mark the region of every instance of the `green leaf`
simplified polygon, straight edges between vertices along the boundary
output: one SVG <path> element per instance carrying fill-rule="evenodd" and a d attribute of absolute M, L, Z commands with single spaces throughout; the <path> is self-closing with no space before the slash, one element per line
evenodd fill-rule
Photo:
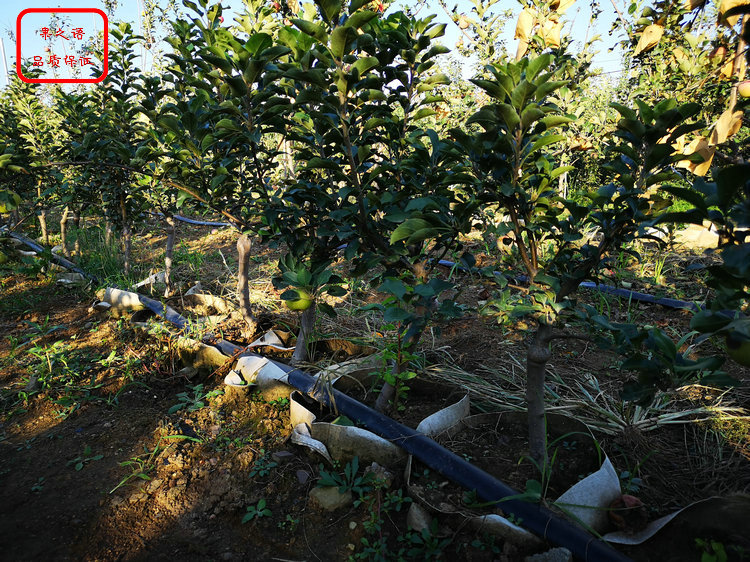
<path fill-rule="evenodd" d="M 385 292 L 393 294 L 399 300 L 403 300 L 403 298 L 407 292 L 406 285 L 401 281 L 393 277 L 389 277 L 382 283 L 378 290 L 381 292 Z"/>
<path fill-rule="evenodd" d="M 170 131 L 178 134 L 183 131 L 181 124 L 179 120 L 172 116 L 165 116 L 158 120 L 157 125 Z"/>
<path fill-rule="evenodd" d="M 363 10 L 352 14 L 346 21 L 344 25 L 351 28 L 359 29 L 368 23 L 374 18 L 377 17 L 377 13 L 373 11 L 367 10 Z"/>
<path fill-rule="evenodd" d="M 396 242 L 407 239 L 414 235 L 417 232 L 421 230 L 432 228 L 432 224 L 424 219 L 418 218 L 410 218 L 405 221 L 396 228 L 392 233 L 390 239 L 390 243 L 393 244 Z"/>
<path fill-rule="evenodd" d="M 536 140 L 536 142 L 528 149 L 528 154 L 531 155 L 536 151 L 541 148 L 559 142 L 567 138 L 563 135 L 544 135 Z"/>
<path fill-rule="evenodd" d="M 413 120 L 419 120 L 436 114 L 437 113 L 434 109 L 430 108 L 423 107 L 416 112 L 413 116 Z"/>
<path fill-rule="evenodd" d="M 338 21 L 340 10 L 341 12 L 342 4 L 340 0 L 315 0 L 315 2 L 318 6 L 324 19 L 328 22 L 334 24 Z"/>
<path fill-rule="evenodd" d="M 551 54 L 547 53 L 530 60 L 526 69 L 526 80 L 533 81 L 540 71 L 547 68 L 551 61 Z"/>
<path fill-rule="evenodd" d="M 334 29 L 330 35 L 330 50 L 332 55 L 337 58 L 341 59 L 349 52 L 348 45 L 349 42 L 356 38 L 356 32 L 354 28 L 343 26 Z"/>
<path fill-rule="evenodd" d="M 291 20 L 293 24 L 297 27 L 304 33 L 313 37 L 322 43 L 328 43 L 328 35 L 323 27 L 310 21 L 309 21 L 296 18 Z"/>
<path fill-rule="evenodd" d="M 367 72 L 378 65 L 379 61 L 376 57 L 372 56 L 364 57 L 357 60 L 352 66 L 352 68 L 357 70 L 361 78 L 366 72 Z"/>

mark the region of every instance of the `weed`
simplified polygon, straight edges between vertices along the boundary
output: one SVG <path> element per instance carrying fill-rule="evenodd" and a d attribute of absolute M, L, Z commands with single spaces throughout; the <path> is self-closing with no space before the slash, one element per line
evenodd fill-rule
<path fill-rule="evenodd" d="M 437 533 L 437 520 L 433 520 L 430 528 L 423 528 L 421 531 L 411 530 L 399 537 L 399 541 L 406 543 L 406 553 L 408 557 L 417 560 L 436 560 L 442 558 L 443 552 L 451 542 L 450 538 L 440 539 Z"/>
<path fill-rule="evenodd" d="M 251 505 L 246 508 L 246 512 L 242 520 L 243 524 L 253 520 L 271 516 L 272 514 L 271 510 L 266 507 L 266 499 L 260 499 L 256 505 Z"/>
<path fill-rule="evenodd" d="M 127 475 L 109 492 L 110 494 L 129 483 L 133 478 L 148 481 L 152 478 L 148 475 L 156 468 L 156 458 L 166 447 L 161 446 L 161 437 L 152 451 L 149 451 L 144 445 L 144 453 L 140 455 L 136 455 L 125 461 L 118 464 L 123 467 L 127 467 L 131 469 L 131 473 Z"/>
<path fill-rule="evenodd" d="M 701 558 L 701 562 L 727 562 L 728 558 L 724 544 L 718 541 L 696 538 L 695 541 L 696 546 L 702 550 Z"/>
<path fill-rule="evenodd" d="M 287 514 L 284 521 L 280 521 L 277 525 L 278 528 L 285 530 L 293 534 L 301 520 L 299 518 L 295 518 L 288 514 Z"/>
<path fill-rule="evenodd" d="M 270 456 L 262 449 L 260 450 L 261 455 L 254 464 L 249 474 L 250 478 L 259 477 L 265 477 L 269 475 L 272 469 L 278 466 L 277 462 L 271 460 Z"/>
<path fill-rule="evenodd" d="M 36 441 L 36 437 L 35 437 L 28 439 L 21 445 L 16 449 L 17 451 L 30 450 L 34 441 Z"/>
<path fill-rule="evenodd" d="M 340 493 L 344 493 L 348 491 L 357 494 L 360 501 L 366 493 L 372 490 L 375 477 L 371 472 L 367 472 L 361 475 L 357 474 L 359 470 L 359 460 L 356 455 L 350 462 L 346 464 L 343 474 L 326 471 L 321 463 L 319 467 L 319 473 L 320 477 L 317 483 L 317 487 L 338 487 Z"/>
<path fill-rule="evenodd" d="M 177 397 L 179 402 L 168 410 L 168 414 L 172 414 L 186 408 L 189 411 L 196 411 L 204 408 L 207 404 L 203 401 L 223 394 L 223 390 L 219 389 L 204 393 L 203 385 L 202 383 L 192 387 L 192 397 L 187 391 L 177 394 Z"/>
<path fill-rule="evenodd" d="M 92 450 L 90 446 L 86 446 L 82 455 L 75 458 L 67 462 L 67 466 L 73 465 L 76 471 L 82 470 L 87 463 L 94 461 L 101 460 L 105 456 L 101 454 L 97 455 L 92 455 Z"/>
<path fill-rule="evenodd" d="M 181 241 L 178 247 L 174 251 L 174 262 L 176 265 L 181 264 L 187 264 L 195 274 L 198 272 L 202 266 L 205 260 L 205 254 L 199 251 L 190 249 L 184 241 Z"/>
<path fill-rule="evenodd" d="M 41 493 L 45 484 L 45 477 L 39 477 L 36 483 L 32 486 L 31 491 L 34 493 Z"/>

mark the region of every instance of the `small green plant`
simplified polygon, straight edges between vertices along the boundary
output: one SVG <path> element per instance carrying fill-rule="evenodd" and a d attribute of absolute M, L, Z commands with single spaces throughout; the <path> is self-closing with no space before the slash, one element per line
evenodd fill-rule
<path fill-rule="evenodd" d="M 411 530 L 399 537 L 399 541 L 406 543 L 406 554 L 410 559 L 419 560 L 437 560 L 443 558 L 443 552 L 451 542 L 450 538 L 442 538 L 438 537 L 437 520 L 433 520 L 430 528 L 423 528 L 421 531 Z"/>
<path fill-rule="evenodd" d="M 269 517 L 273 514 L 270 509 L 266 507 L 266 499 L 260 499 L 256 505 L 251 505 L 246 508 L 246 512 L 242 520 L 242 524 L 246 523 L 255 519 L 259 519 L 265 517 Z"/>
<path fill-rule="evenodd" d="M 726 550 L 722 542 L 714 540 L 696 538 L 695 541 L 696 546 L 702 550 L 701 558 L 701 562 L 727 562 L 728 558 Z"/>
<path fill-rule="evenodd" d="M 82 470 L 87 463 L 94 461 L 101 460 L 105 456 L 101 454 L 97 455 L 92 455 L 92 450 L 90 446 L 86 446 L 82 455 L 75 458 L 67 462 L 67 466 L 73 465 L 76 471 Z"/>
<path fill-rule="evenodd" d="M 193 386 L 192 388 L 192 395 L 188 392 L 177 393 L 178 403 L 172 406 L 168 411 L 169 415 L 184 409 L 191 411 L 197 411 L 207 406 L 205 401 L 224 393 L 219 389 L 204 393 L 203 383 Z"/>
<path fill-rule="evenodd" d="M 277 525 L 279 529 L 285 530 L 293 534 L 301 520 L 299 518 L 295 518 L 291 515 L 287 514 L 284 521 L 280 521 Z"/>
<path fill-rule="evenodd" d="M 272 469 L 277 468 L 278 463 L 272 460 L 270 456 L 262 449 L 260 450 L 261 455 L 254 464 L 249 474 L 251 478 L 258 477 L 265 477 L 269 475 Z"/>
<path fill-rule="evenodd" d="M 31 491 L 34 493 L 41 493 L 45 484 L 45 477 L 39 477 L 36 483 L 32 486 Z"/>
<path fill-rule="evenodd" d="M 161 446 L 161 440 L 160 438 L 153 450 L 149 450 L 144 445 L 144 453 L 131 457 L 129 460 L 119 463 L 121 467 L 127 467 L 131 469 L 131 473 L 125 476 L 109 493 L 111 494 L 134 479 L 144 480 L 147 481 L 151 480 L 149 473 L 153 472 L 156 467 L 156 458 L 166 447 Z"/>
<path fill-rule="evenodd" d="M 346 464 L 343 474 L 326 471 L 321 463 L 319 467 L 319 479 L 317 483 L 317 487 L 338 487 L 340 494 L 349 491 L 358 495 L 360 501 L 364 495 L 373 490 L 375 477 L 371 472 L 366 472 L 361 475 L 358 474 L 359 470 L 359 460 L 356 455 L 350 462 Z"/>

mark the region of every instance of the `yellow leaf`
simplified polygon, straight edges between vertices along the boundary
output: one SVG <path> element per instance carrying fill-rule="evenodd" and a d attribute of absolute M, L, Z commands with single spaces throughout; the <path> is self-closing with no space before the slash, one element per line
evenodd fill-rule
<path fill-rule="evenodd" d="M 561 43 L 561 34 L 563 23 L 554 21 L 549 19 L 540 27 L 539 34 L 542 38 L 548 47 L 559 48 Z"/>
<path fill-rule="evenodd" d="M 559 14 L 564 14 L 575 2 L 575 0 L 552 0 L 550 4 L 550 8 L 555 11 Z"/>
<path fill-rule="evenodd" d="M 637 55 L 642 52 L 648 51 L 657 45 L 664 33 L 664 27 L 657 24 L 652 24 L 645 28 L 634 51 L 634 55 Z"/>
<path fill-rule="evenodd" d="M 537 22 L 536 21 L 536 13 L 528 8 L 524 8 L 520 14 L 518 20 L 515 32 L 515 38 L 527 43 L 532 35 L 532 31 Z"/>
<path fill-rule="evenodd" d="M 732 58 L 730 58 L 721 66 L 720 73 L 720 78 L 731 79 L 733 75 L 734 69 L 734 62 Z"/>
<path fill-rule="evenodd" d="M 726 17 L 723 15 L 728 11 L 737 7 L 750 5 L 750 0 L 721 0 L 718 11 L 719 20 L 718 23 L 727 25 L 727 26 L 732 27 L 739 21 L 739 14 L 737 14 Z"/>
<path fill-rule="evenodd" d="M 685 156 L 700 155 L 704 160 L 700 162 L 694 162 L 687 160 L 683 160 L 677 163 L 676 166 L 687 169 L 696 175 L 700 176 L 704 176 L 710 168 L 711 163 L 716 150 L 715 146 L 710 146 L 706 138 L 701 136 L 695 139 L 685 147 L 682 153 Z"/>
<path fill-rule="evenodd" d="M 706 0 L 684 0 L 684 8 L 687 10 L 691 11 L 703 6 L 706 2 Z"/>
<path fill-rule="evenodd" d="M 711 133 L 710 140 L 710 145 L 716 145 L 724 143 L 728 139 L 735 135 L 740 129 L 742 125 L 743 112 L 739 110 L 736 111 L 726 110 L 718 119 Z"/>
<path fill-rule="evenodd" d="M 678 47 L 676 47 L 673 51 L 672 53 L 676 61 L 688 60 L 688 56 L 682 48 Z"/>

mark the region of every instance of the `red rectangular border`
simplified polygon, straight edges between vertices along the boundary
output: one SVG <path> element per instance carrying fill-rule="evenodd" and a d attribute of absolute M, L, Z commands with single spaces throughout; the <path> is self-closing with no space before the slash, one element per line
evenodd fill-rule
<path fill-rule="evenodd" d="M 96 8 L 29 8 L 24 10 L 17 16 L 16 31 L 16 71 L 17 75 L 23 82 L 30 83 L 97 83 L 101 82 L 106 78 L 108 71 L 108 18 L 105 12 Z M 95 78 L 83 79 L 65 78 L 55 79 L 42 78 L 36 79 L 28 78 L 23 75 L 21 65 L 21 18 L 28 13 L 94 13 L 102 16 L 104 27 L 103 72 L 99 77 Z"/>

